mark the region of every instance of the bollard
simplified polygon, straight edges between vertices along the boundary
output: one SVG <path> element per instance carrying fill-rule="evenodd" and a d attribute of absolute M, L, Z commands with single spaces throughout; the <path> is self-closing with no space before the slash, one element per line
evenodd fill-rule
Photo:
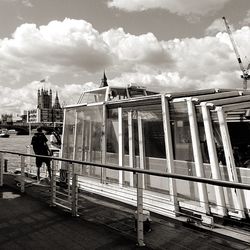
<path fill-rule="evenodd" d="M 51 186 L 51 206 L 55 206 L 56 198 L 56 175 L 55 171 L 56 173 L 55 166 L 55 160 L 52 160 L 51 178 L 50 182 Z"/>
<path fill-rule="evenodd" d="M 145 246 L 144 239 L 143 230 L 143 178 L 142 174 L 138 173 L 136 173 L 137 179 L 137 243 L 139 247 L 141 247 Z"/>
<path fill-rule="evenodd" d="M 8 160 L 6 159 L 4 159 L 4 171 L 5 173 L 8 172 L 8 166 L 7 168 L 8 164 Z"/>
<path fill-rule="evenodd" d="M 77 216 L 78 216 L 78 186 L 77 174 L 75 172 L 75 166 L 76 165 L 72 164 L 72 188 L 71 192 L 72 190 L 71 197 L 71 206 L 72 216 L 76 217 Z"/>
<path fill-rule="evenodd" d="M 1 154 L 0 152 L 0 186 L 3 186 L 3 158 L 4 160 L 3 156 L 4 157 L 2 152 Z"/>
<path fill-rule="evenodd" d="M 25 191 L 25 159 L 23 155 L 21 155 L 21 193 L 24 193 Z"/>

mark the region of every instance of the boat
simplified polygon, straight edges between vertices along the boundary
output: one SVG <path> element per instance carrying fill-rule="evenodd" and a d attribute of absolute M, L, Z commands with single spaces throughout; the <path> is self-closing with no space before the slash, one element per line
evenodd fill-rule
<path fill-rule="evenodd" d="M 15 129 L 12 129 L 8 130 L 9 135 L 10 134 L 15 134 L 13 135 L 17 134 L 17 131 Z"/>
<path fill-rule="evenodd" d="M 200 177 L 231 181 L 241 183 L 250 183 L 250 92 L 233 89 L 208 89 L 193 91 L 160 94 L 149 92 L 143 88 L 130 86 L 122 88 L 107 86 L 84 92 L 76 105 L 65 106 L 65 118 L 63 137 L 62 157 L 82 161 L 107 164 L 116 164 L 122 166 Z M 143 183 L 146 203 L 144 208 L 153 212 L 172 217 L 178 216 L 179 211 L 196 214 L 203 218 L 226 217 L 232 219 L 244 219 L 250 217 L 250 190 L 237 190 L 193 182 L 174 180 L 152 176 L 145 176 Z M 97 167 L 79 166 L 82 181 L 88 181 L 89 186 L 82 184 L 80 188 L 92 192 L 92 185 L 99 185 L 95 193 L 133 205 L 136 198 L 135 175 L 124 171 L 118 172 L 108 169 L 101 169 Z M 112 193 L 110 186 L 105 183 L 112 182 Z M 152 195 L 155 203 L 150 204 Z M 61 165 L 67 169 L 67 162 Z"/>
<path fill-rule="evenodd" d="M 7 138 L 11 135 L 8 133 L 8 130 L 1 130 L 0 133 L 0 138 Z"/>

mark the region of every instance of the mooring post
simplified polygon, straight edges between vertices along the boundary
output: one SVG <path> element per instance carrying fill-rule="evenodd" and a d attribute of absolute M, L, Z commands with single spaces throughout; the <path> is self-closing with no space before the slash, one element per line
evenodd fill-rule
<path fill-rule="evenodd" d="M 21 157 L 21 182 L 20 180 L 21 184 L 21 193 L 24 193 L 25 191 L 25 158 L 22 154 Z"/>
<path fill-rule="evenodd" d="M 2 153 L 0 153 L 0 186 L 3 186 L 3 168 L 4 154 Z"/>
<path fill-rule="evenodd" d="M 56 176 L 55 171 L 56 171 L 55 169 L 56 165 L 55 167 L 55 162 L 56 161 L 52 160 L 52 164 L 51 177 L 51 206 L 55 206 L 56 196 L 56 178 L 55 180 Z"/>
<path fill-rule="evenodd" d="M 145 246 L 144 242 L 144 238 L 143 221 L 143 177 L 141 173 L 136 173 L 137 181 L 137 243 L 139 247 Z"/>
<path fill-rule="evenodd" d="M 72 216 L 76 217 L 77 216 L 77 212 L 78 196 L 77 178 L 77 174 L 75 173 L 74 164 L 72 164 L 72 192 L 71 197 L 72 201 L 71 199 L 72 211 Z"/>
<path fill-rule="evenodd" d="M 4 159 L 4 171 L 5 173 L 8 172 L 8 160 L 6 159 Z"/>

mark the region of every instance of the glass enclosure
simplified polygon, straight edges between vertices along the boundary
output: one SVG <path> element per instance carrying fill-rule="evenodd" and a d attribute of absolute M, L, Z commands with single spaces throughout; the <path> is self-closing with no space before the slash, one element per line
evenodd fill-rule
<path fill-rule="evenodd" d="M 140 93 L 132 92 L 134 96 L 140 95 L 137 102 L 136 96 L 131 103 L 131 99 L 115 98 L 127 92 L 120 89 L 99 88 L 99 90 L 89 91 L 83 95 L 82 101 L 85 105 L 66 108 L 65 117 L 62 157 L 76 160 L 120 166 L 138 168 L 154 171 L 166 172 L 171 168 L 173 173 L 191 176 L 199 176 L 207 178 L 214 178 L 214 173 L 218 172 L 219 179 L 229 181 L 236 176 L 239 182 L 250 183 L 249 177 L 250 155 L 250 121 L 244 117 L 240 119 L 233 116 L 231 112 L 224 112 L 225 121 L 219 120 L 218 112 L 215 105 L 202 106 L 198 101 L 199 95 L 192 104 L 194 110 L 190 113 L 187 99 L 183 98 L 183 94 L 174 98 L 165 98 L 169 113 L 163 113 L 163 106 L 160 95 L 151 100 L 145 97 L 145 103 Z M 162 178 L 148 175 L 144 175 L 144 187 L 145 191 L 153 192 L 158 195 L 172 195 L 180 201 L 192 201 L 197 207 L 204 206 L 204 201 L 215 208 L 223 199 L 228 210 L 235 212 L 235 208 L 239 206 L 239 199 L 245 199 L 246 205 L 250 207 L 246 191 L 243 198 L 238 195 L 233 194 L 229 188 L 223 188 L 223 193 L 218 196 L 213 185 L 205 185 L 204 189 L 196 182 L 190 182 L 178 180 L 174 183 L 170 182 L 168 178 Z M 101 168 L 85 165 L 78 165 L 75 170 L 82 176 L 97 179 L 104 183 L 112 183 L 116 185 L 133 188 L 136 184 L 133 173 L 106 169 L 105 174 Z M 208 140 L 214 144 L 217 163 L 212 164 L 208 150 Z M 173 152 L 173 162 L 167 161 L 165 145 L 167 141 Z M 206 128 L 204 118 L 206 114 L 207 109 L 209 122 Z M 171 185 L 175 185 L 176 193 L 170 193 Z M 202 162 L 200 163 L 195 152 L 200 152 Z M 167 125 L 163 122 L 165 115 L 170 132 L 167 132 Z M 194 141 L 194 133 L 197 133 L 198 143 Z M 206 100 L 206 94 L 201 91 L 203 100 Z M 229 149 L 227 153 L 228 160 L 226 162 L 225 148 Z M 201 201 L 199 200 L 207 196 L 209 200 Z M 210 93 L 207 98 L 211 101 L 213 97 Z M 105 103 L 108 97 L 112 99 Z M 222 137 L 228 136 L 228 141 Z M 232 152 L 233 159 L 229 154 Z M 215 101 L 219 98 L 217 94 Z M 229 104 L 232 99 L 228 99 Z M 67 167 L 65 162 L 63 167 Z"/>

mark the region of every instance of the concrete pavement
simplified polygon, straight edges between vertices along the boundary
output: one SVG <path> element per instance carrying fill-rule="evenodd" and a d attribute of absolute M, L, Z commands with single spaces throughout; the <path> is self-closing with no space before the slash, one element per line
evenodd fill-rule
<path fill-rule="evenodd" d="M 44 187 L 33 186 L 26 189 L 26 194 L 21 194 L 15 187 L 15 183 L 12 176 L 4 175 L 5 186 L 0 187 L 0 250 L 25 249 L 73 249 L 137 249 L 136 242 L 136 233 L 134 230 L 133 209 L 126 207 L 122 208 L 120 204 L 111 204 L 110 201 L 103 201 L 97 197 L 85 194 L 81 200 L 80 217 L 74 218 L 69 213 L 57 207 L 50 207 L 48 203 L 50 194 L 48 188 Z M 145 239 L 146 247 L 140 249 L 214 249 L 222 250 L 227 249 L 236 249 L 245 250 L 250 249 L 248 244 L 227 237 L 204 231 L 200 232 L 196 229 L 174 221 L 163 218 L 153 216 L 152 228 L 152 232 L 145 234 Z"/>

